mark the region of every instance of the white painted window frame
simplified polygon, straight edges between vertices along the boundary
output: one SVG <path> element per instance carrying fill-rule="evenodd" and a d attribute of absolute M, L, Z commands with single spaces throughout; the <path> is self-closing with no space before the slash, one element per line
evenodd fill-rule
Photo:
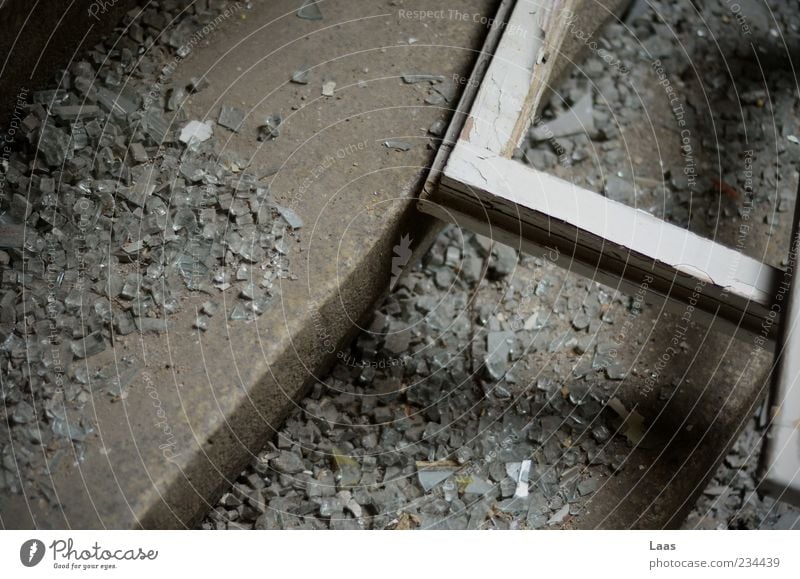
<path fill-rule="evenodd" d="M 693 307 L 692 320 L 718 321 L 739 336 L 763 335 L 766 349 L 773 348 L 775 323 L 764 329 L 782 271 L 635 208 L 614 201 L 512 159 L 513 151 L 529 127 L 552 73 L 567 29 L 565 16 L 580 10 L 582 0 L 510 0 L 503 2 L 443 142 L 419 202 L 420 210 L 533 254 L 557 256 L 557 264 L 629 293 L 645 290 L 648 302 Z"/>

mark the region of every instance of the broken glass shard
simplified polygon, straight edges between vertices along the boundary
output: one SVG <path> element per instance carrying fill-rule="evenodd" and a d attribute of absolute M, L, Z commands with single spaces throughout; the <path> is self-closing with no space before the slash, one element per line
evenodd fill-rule
<path fill-rule="evenodd" d="M 279 138 L 281 129 L 282 119 L 281 114 L 274 114 L 265 118 L 264 124 L 259 127 L 257 137 L 259 141 L 273 140 Z"/>
<path fill-rule="evenodd" d="M 305 0 L 298 10 L 296 14 L 299 18 L 307 20 L 322 20 L 323 16 L 316 0 Z"/>
<path fill-rule="evenodd" d="M 52 124 L 45 124 L 42 129 L 39 144 L 39 150 L 42 154 L 47 165 L 54 167 L 61 167 L 70 154 L 71 149 L 68 135 Z"/>
<path fill-rule="evenodd" d="M 182 128 L 179 137 L 180 141 L 190 147 L 199 143 L 201 143 L 210 139 L 213 133 L 213 129 L 210 123 L 192 120 Z"/>
<path fill-rule="evenodd" d="M 298 84 L 308 84 L 310 75 L 310 69 L 298 69 L 292 74 L 291 78 L 291 82 Z"/>
<path fill-rule="evenodd" d="M 94 332 L 81 339 L 71 341 L 70 348 L 74 356 L 78 358 L 87 358 L 103 351 L 106 347 L 105 342 L 100 332 Z"/>
<path fill-rule="evenodd" d="M 411 144 L 407 143 L 407 142 L 395 139 L 390 139 L 383 142 L 383 145 L 387 148 L 403 152 L 408 151 L 412 148 Z"/>
<path fill-rule="evenodd" d="M 239 132 L 243 123 L 245 115 L 244 111 L 238 108 L 226 105 L 222 105 L 218 118 L 218 124 L 235 132 Z"/>
<path fill-rule="evenodd" d="M 303 227 L 303 221 L 297 213 L 293 210 L 289 208 L 281 206 L 276 206 L 277 209 L 282 218 L 284 219 L 291 229 L 299 229 Z"/>
<path fill-rule="evenodd" d="M 168 327 L 165 319 L 147 317 L 136 317 L 135 322 L 138 330 L 143 333 L 153 332 L 154 333 L 162 333 L 167 331 Z"/>
<path fill-rule="evenodd" d="M 418 470 L 418 479 L 424 491 L 428 492 L 441 483 L 456 471 L 453 469 L 427 469 L 423 470 Z"/>

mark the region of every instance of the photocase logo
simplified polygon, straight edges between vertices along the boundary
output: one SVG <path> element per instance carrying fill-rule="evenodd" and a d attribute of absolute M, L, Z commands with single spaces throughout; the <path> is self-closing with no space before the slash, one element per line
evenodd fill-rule
<path fill-rule="evenodd" d="M 411 246 L 412 241 L 407 233 L 406 235 L 402 236 L 399 243 L 393 247 L 393 254 L 391 270 L 392 276 L 390 282 L 390 289 L 394 289 L 396 284 L 403 272 L 404 268 L 408 263 L 412 255 Z"/>
<path fill-rule="evenodd" d="M 37 539 L 30 539 L 23 543 L 20 549 L 20 559 L 23 565 L 27 567 L 33 567 L 40 563 L 45 554 L 45 546 L 43 542 Z"/>

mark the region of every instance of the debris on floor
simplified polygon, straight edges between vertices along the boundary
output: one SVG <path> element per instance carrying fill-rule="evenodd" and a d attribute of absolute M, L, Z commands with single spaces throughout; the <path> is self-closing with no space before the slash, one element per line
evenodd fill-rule
<path fill-rule="evenodd" d="M 336 82 L 328 81 L 322 84 L 321 95 L 331 97 L 335 95 Z"/>
<path fill-rule="evenodd" d="M 542 259 L 516 255 L 511 247 L 497 253 L 485 238 L 448 227 L 425 258 L 376 309 L 368 330 L 357 337 L 327 378 L 301 402 L 274 440 L 236 480 L 233 493 L 256 498 L 229 505 L 220 502 L 201 523 L 204 529 L 534 529 L 566 527 L 606 482 L 624 469 L 639 468 L 627 459 L 644 434 L 644 417 L 628 408 L 615 396 L 619 377 L 606 372 L 610 360 L 629 371 L 630 367 L 606 346 L 631 316 L 645 315 L 636 300 L 565 272 Z M 799 524 L 798 511 L 759 495 L 754 489 L 758 434 L 749 427 L 684 525 L 688 528 L 787 528 Z M 481 262 L 489 257 L 487 272 L 512 252 L 517 269 L 491 280 L 483 278 L 473 304 L 469 299 L 480 279 Z M 497 349 L 498 366 L 491 373 L 487 367 Z M 573 321 L 580 314 L 588 319 L 577 330 Z M 720 502 L 715 486 L 726 488 L 724 502 Z M 531 383 L 519 381 L 515 375 L 535 376 Z M 342 492 L 354 508 L 344 508 Z"/>
<path fill-rule="evenodd" d="M 682 526 L 685 529 L 729 529 L 736 530 L 753 529 L 800 530 L 800 510 L 785 503 L 779 502 L 757 490 L 758 480 L 758 460 L 765 433 L 763 421 L 758 416 L 750 420 L 745 429 L 723 461 Z"/>
<path fill-rule="evenodd" d="M 399 279 L 393 292 L 376 308 L 370 326 L 356 338 L 329 375 L 299 405 L 271 443 L 232 484 L 242 496 L 258 495 L 252 502 L 218 503 L 201 524 L 204 529 L 390 529 L 567 528 L 613 476 L 641 466 L 630 463 L 631 449 L 646 442 L 647 417 L 618 398 L 617 385 L 628 376 L 643 372 L 614 342 L 620 334 L 644 349 L 646 335 L 635 335 L 634 327 L 647 325 L 653 313 L 638 300 L 562 271 L 546 260 L 517 255 L 514 249 L 451 227 L 442 233 L 420 266 Z M 731 34 L 723 34 L 724 3 L 711 1 L 711 34 L 693 18 L 691 4 L 652 3 L 629 13 L 637 38 L 613 21 L 597 41 L 599 47 L 551 99 L 517 156 L 623 203 L 633 204 L 685 226 L 700 208 L 714 205 L 691 198 L 711 194 L 702 178 L 685 172 L 680 146 L 661 173 L 630 172 L 625 162 L 639 154 L 626 148 L 627 130 L 640 120 L 643 106 L 634 87 L 664 90 L 661 77 L 650 87 L 654 59 L 669 63 L 669 79 L 683 90 L 689 61 L 674 58 L 683 47 L 703 62 L 704 44 L 714 38 L 730 43 Z M 750 425 L 686 521 L 687 528 L 790 528 L 798 523 L 797 511 L 757 494 L 754 472 L 759 430 Z M 760 156 L 755 173 L 764 192 L 755 196 L 761 212 L 791 210 L 799 151 L 780 150 L 778 154 L 796 170 L 794 176 L 780 184 L 766 146 L 775 136 L 766 124 L 751 133 Z M 790 120 L 798 102 L 786 78 L 769 77 L 783 125 L 776 128 L 790 145 L 798 130 Z M 426 90 L 425 103 L 442 106 L 455 97 L 440 77 L 426 74 L 404 74 L 402 82 Z M 732 158 L 737 151 L 704 137 L 699 118 L 691 128 L 699 146 Z M 726 136 L 734 137 L 742 131 L 724 107 L 710 107 Z M 756 109 L 764 106 L 766 92 L 746 96 L 753 125 L 761 124 Z M 723 70 L 709 63 L 702 82 L 721 87 Z M 785 6 L 775 14 L 781 24 L 791 26 Z M 744 191 L 746 175 L 738 171 L 731 181 Z M 438 137 L 447 127 L 436 124 L 428 132 Z M 659 395 L 662 400 L 673 388 L 665 386 Z M 701 220 L 718 219 L 709 210 Z M 781 201 L 772 197 L 778 185 Z"/>
<path fill-rule="evenodd" d="M 423 82 L 427 82 L 432 84 L 444 82 L 445 78 L 441 75 L 425 74 L 403 74 L 402 77 L 403 81 L 408 84 L 414 84 Z"/>
<path fill-rule="evenodd" d="M 578 134 L 585 134 L 591 137 L 595 133 L 594 123 L 592 90 L 587 90 L 585 94 L 567 111 L 560 114 L 551 120 L 533 125 L 530 130 L 529 137 L 532 141 L 545 141 L 552 138 L 566 137 Z"/>
<path fill-rule="evenodd" d="M 129 13 L 118 39 L 96 46 L 62 73 L 58 89 L 37 91 L 20 126 L 22 146 L 0 165 L 7 194 L 0 201 L 0 360 L 3 368 L 0 431 L 0 493 L 21 493 L 58 505 L 48 474 L 64 461 L 81 461 L 93 448 L 92 394 L 97 392 L 121 404 L 145 364 L 131 355 L 102 365 L 95 359 L 126 335 L 178 331 L 200 335 L 223 323 L 253 321 L 277 300 L 277 279 L 289 276 L 288 242 L 304 232 L 304 218 L 291 208 L 280 206 L 240 154 L 216 146 L 225 129 L 243 134 L 244 110 L 223 104 L 214 120 L 187 118 L 183 103 L 210 86 L 204 77 L 185 79 L 163 65 L 163 58 L 186 58 L 192 53 L 192 34 L 228 10 L 233 1 L 211 0 L 186 9 L 169 0 Z M 633 467 L 626 459 L 645 436 L 647 418 L 617 398 L 617 384 L 638 369 L 612 341 L 643 308 L 635 299 L 469 232 L 447 228 L 420 263 L 402 277 L 328 375 L 308 393 L 275 436 L 226 491 L 201 523 L 204 529 L 532 529 L 569 527 L 612 477 Z M 705 226 L 744 211 L 730 202 L 744 195 L 770 229 L 788 225 L 800 156 L 797 95 L 784 75 L 766 75 L 768 85 L 740 91 L 747 123 L 740 127 L 726 104 L 698 102 L 698 94 L 727 82 L 723 68 L 704 60 L 705 44 L 716 38 L 741 59 L 732 75 L 750 80 L 752 56 L 723 29 L 735 25 L 723 0 L 709 0 L 709 27 L 698 25 L 688 2 L 667 10 L 658 0 L 629 19 L 635 38 L 613 22 L 598 42 L 615 65 L 597 51 L 551 100 L 517 155 L 525 161 L 685 226 Z M 800 514 L 757 493 L 754 470 L 761 431 L 754 419 L 727 456 L 687 520 L 685 528 L 799 528 Z M 706 179 L 710 166 L 688 166 L 680 148 L 657 173 L 629 169 L 628 130 L 640 121 L 643 105 L 633 87 L 648 86 L 647 98 L 661 96 L 666 85 L 675 85 L 689 98 L 675 119 L 690 126 L 694 147 L 719 154 L 727 171 L 724 179 Z M 451 107 L 458 93 L 456 84 L 439 74 L 401 74 L 402 84 L 431 106 Z M 280 137 L 283 118 L 273 113 L 248 138 L 266 142 Z M 310 22 L 324 19 L 317 0 L 305 0 L 295 15 Z M 755 153 L 743 163 L 729 143 L 746 133 Z M 680 47 L 705 66 L 699 82 L 676 53 Z M 770 36 L 770 13 L 755 11 L 748 26 Z M 189 307 L 192 327 L 174 328 L 172 315 Z M 393 138 L 380 143 L 392 151 L 410 151 L 411 143 Z M 292 72 L 291 83 L 308 85 L 311 73 L 306 69 Z M 439 120 L 426 130 L 435 138 L 444 135 L 447 125 Z M 786 9 L 773 12 L 782 25 L 796 27 Z M 336 82 L 322 82 L 321 95 L 335 97 Z M 712 122 L 724 138 L 709 138 L 703 128 Z M 774 111 L 775 122 L 763 122 L 763 109 Z M 154 44 L 142 54 L 145 37 Z M 792 167 L 790 178 L 776 168 Z"/>
<path fill-rule="evenodd" d="M 304 0 L 303 4 L 297 12 L 296 15 L 300 18 L 313 21 L 323 19 L 322 13 L 318 4 L 318 0 Z"/>
<path fill-rule="evenodd" d="M 566 524 L 622 463 L 631 446 L 623 435 L 611 437 L 615 413 L 605 408 L 614 384 L 600 367 L 566 395 L 564 387 L 573 381 L 571 373 L 542 361 L 552 357 L 551 348 L 567 353 L 579 350 L 578 339 L 564 340 L 563 310 L 586 312 L 593 332 L 612 327 L 601 319 L 613 308 L 626 309 L 629 298 L 614 297 L 590 281 L 573 279 L 539 259 L 518 256 L 514 249 L 492 244 L 484 238 L 450 228 L 441 236 L 420 267 L 399 280 L 396 290 L 376 310 L 368 331 L 359 336 L 328 378 L 302 402 L 275 439 L 240 477 L 234 487 L 264 498 L 264 511 L 245 501 L 232 507 L 217 505 L 203 524 L 203 528 L 539 528 Z M 514 376 L 538 365 L 543 369 L 533 384 L 522 383 Z M 587 352 L 591 333 L 573 331 Z M 496 271 L 494 279 L 480 278 L 482 262 L 488 259 L 486 271 Z M 345 492 L 357 509 L 346 509 L 338 494 Z M 563 287 L 561 296 L 546 291 L 546 287 Z M 472 304 L 469 298 L 479 282 L 480 288 Z"/>
<path fill-rule="evenodd" d="M 212 137 L 213 133 L 213 127 L 211 123 L 192 120 L 187 123 L 180 131 L 179 140 L 191 149 L 195 149 L 195 146 L 206 141 Z M 140 143 L 135 143 L 132 148 L 136 145 L 143 147 Z"/>
<path fill-rule="evenodd" d="M 582 64 L 551 95 L 516 155 L 539 170 L 543 170 L 708 237 L 712 236 L 735 248 L 739 240 L 739 223 L 769 220 L 766 236 L 747 236 L 745 252 L 762 260 L 770 235 L 788 240 L 772 242 L 776 247 L 788 247 L 793 203 L 797 189 L 800 148 L 791 141 L 798 132 L 798 96 L 792 76 L 779 72 L 788 65 L 775 55 L 785 54 L 780 34 L 797 35 L 797 24 L 789 2 L 769 2 L 775 23 L 766 4 L 754 1 L 737 8 L 749 27 L 742 31 L 729 3 L 724 0 L 705 1 L 704 19 L 699 22 L 691 2 L 638 1 L 625 22 L 608 22 Z M 774 256 L 771 261 L 777 266 L 785 256 Z"/>
<path fill-rule="evenodd" d="M 264 141 L 277 139 L 280 136 L 282 120 L 282 116 L 279 114 L 268 115 L 264 121 L 263 125 L 260 126 L 258 130 L 258 141 Z"/>
<path fill-rule="evenodd" d="M 411 144 L 401 140 L 393 139 L 383 141 L 383 145 L 387 148 L 392 149 L 398 151 L 408 151 L 412 148 Z"/>
<path fill-rule="evenodd" d="M 299 69 L 292 74 L 291 78 L 291 82 L 303 85 L 308 84 L 310 76 L 310 69 Z"/>
<path fill-rule="evenodd" d="M 55 499 L 44 480 L 57 463 L 89 452 L 88 434 L 92 431 L 91 393 L 106 392 L 115 400 L 124 400 L 133 374 L 126 364 L 101 368 L 91 359 L 130 333 L 191 332 L 191 327 L 174 327 L 170 318 L 190 295 L 207 294 L 210 301 L 193 325 L 207 331 L 216 299 L 227 289 L 231 320 L 255 320 L 273 301 L 277 278 L 290 275 L 285 243 L 302 225 L 300 217 L 274 205 L 269 191 L 247 168 L 247 161 L 229 148 L 217 154 L 212 121 L 188 120 L 181 106 L 186 94 L 205 89 L 206 79 L 181 80 L 178 69 L 163 69 L 164 55 L 179 55 L 193 33 L 222 15 L 243 8 L 237 3 L 216 0 L 185 10 L 175 2 L 163 2 L 130 13 L 115 34 L 64 70 L 57 90 L 35 91 L 20 130 L 26 133 L 1 169 L 6 193 L 0 202 L 0 271 L 0 361 L 3 367 L 0 441 L 0 492 L 20 492 L 23 481 L 28 498 Z M 245 114 L 239 108 L 222 106 L 218 124 L 238 132 Z M 142 36 L 154 39 L 155 47 L 141 55 Z"/>
<path fill-rule="evenodd" d="M 239 132 L 244 121 L 245 113 L 244 111 L 238 108 L 226 105 L 223 105 L 220 109 L 220 111 L 217 122 L 219 125 L 229 129 L 234 132 Z"/>

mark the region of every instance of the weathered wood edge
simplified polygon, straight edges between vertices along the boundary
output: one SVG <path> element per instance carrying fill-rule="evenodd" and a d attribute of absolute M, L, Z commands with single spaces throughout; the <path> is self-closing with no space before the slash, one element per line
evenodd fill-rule
<path fill-rule="evenodd" d="M 768 408 L 769 427 L 762 447 L 761 462 L 759 466 L 760 487 L 775 498 L 800 507 L 800 358 L 796 354 L 800 349 L 800 282 L 796 275 L 800 248 L 800 204 L 796 204 L 788 263 L 779 291 L 777 304 L 784 309 L 776 353 L 777 367 L 774 373 Z"/>
<path fill-rule="evenodd" d="M 437 156 L 418 205 L 422 211 L 516 245 L 528 252 L 541 253 L 541 245 L 549 245 L 570 256 L 563 266 L 613 286 L 637 291 L 650 276 L 659 281 L 647 290 L 649 301 L 669 300 L 694 307 L 707 319 L 723 318 L 731 330 L 742 328 L 749 334 L 762 335 L 765 348 L 773 348 L 776 324 L 765 325 L 781 272 L 715 242 L 703 238 L 642 212 L 523 165 L 508 158 L 518 139 L 514 135 L 528 127 L 555 59 L 551 57 L 539 74 L 533 72 L 541 50 L 546 49 L 552 54 L 563 41 L 564 25 L 543 17 L 569 10 L 575 0 L 548 0 L 536 5 L 548 8 L 531 13 L 531 0 L 521 0 L 511 7 L 512 1 L 503 2 L 487 43 L 498 46 L 494 57 L 485 49 L 477 62 L 445 140 Z M 518 195 L 539 181 L 534 197 Z M 479 126 L 492 126 L 492 134 L 475 129 Z M 563 194 L 572 195 L 571 204 L 564 203 Z M 498 82 L 488 83 L 484 80 L 496 76 Z M 504 102 L 490 101 L 502 94 Z M 683 249 L 676 255 L 673 245 Z M 541 35 L 540 26 L 549 30 Z M 555 185 L 555 192 L 545 190 Z M 541 41 L 549 36 L 548 45 Z"/>
<path fill-rule="evenodd" d="M 772 348 L 775 325 L 764 328 L 782 272 L 729 248 L 659 219 L 643 211 L 607 199 L 593 192 L 488 151 L 477 151 L 462 141 L 453 151 L 440 184 L 440 190 L 423 210 L 454 220 L 457 213 L 465 225 L 464 215 L 470 218 L 470 226 L 498 238 L 498 228 L 510 243 L 531 252 L 531 245 L 556 248 L 562 256 L 562 266 L 618 287 L 621 280 L 628 289 L 641 289 L 646 282 L 651 301 L 669 299 L 690 305 L 708 318 L 725 320 L 731 328 L 739 328 L 755 335 L 763 334 L 765 348 Z"/>
<path fill-rule="evenodd" d="M 465 86 L 430 169 L 420 195 L 421 200 L 428 197 L 437 187 L 448 158 L 460 135 L 471 110 L 483 78 L 490 64 L 516 0 L 502 0 L 499 5 L 490 30 L 486 38 L 468 79 L 465 79 Z"/>

